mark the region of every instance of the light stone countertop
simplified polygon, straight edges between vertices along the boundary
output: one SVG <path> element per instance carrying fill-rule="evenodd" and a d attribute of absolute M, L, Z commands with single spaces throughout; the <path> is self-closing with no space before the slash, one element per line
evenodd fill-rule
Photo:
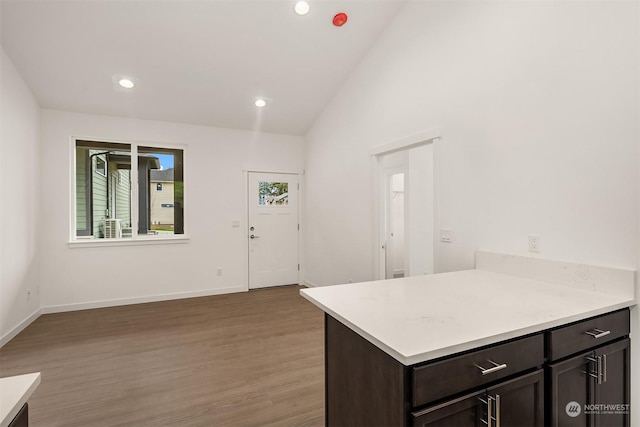
<path fill-rule="evenodd" d="M 28 374 L 2 378 L 0 378 L 0 427 L 6 427 L 13 420 L 20 410 L 30 397 L 40 383 L 41 377 L 41 373 L 32 373 Z"/>
<path fill-rule="evenodd" d="M 610 292 L 588 290 L 542 280 L 536 280 L 484 270 L 477 269 L 448 273 L 303 289 L 301 295 L 406 366 L 532 333 L 635 305 L 634 295 L 623 295 Z M 495 257 L 500 263 L 504 259 Z"/>

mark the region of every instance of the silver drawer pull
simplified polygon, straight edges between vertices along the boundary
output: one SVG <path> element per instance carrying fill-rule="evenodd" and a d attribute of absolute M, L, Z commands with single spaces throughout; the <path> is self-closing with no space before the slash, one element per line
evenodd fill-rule
<path fill-rule="evenodd" d="M 596 339 L 599 338 L 603 337 L 610 334 L 611 332 L 610 330 L 606 331 L 601 330 L 596 328 L 595 328 L 591 331 L 586 331 L 585 333 L 591 336 Z"/>
<path fill-rule="evenodd" d="M 476 364 L 474 365 L 479 369 L 480 369 L 482 375 L 486 375 L 503 369 L 507 368 L 507 364 L 503 363 L 504 364 L 499 364 L 491 360 L 488 360 L 488 362 L 495 366 L 488 368 L 483 368 L 483 367 Z"/>

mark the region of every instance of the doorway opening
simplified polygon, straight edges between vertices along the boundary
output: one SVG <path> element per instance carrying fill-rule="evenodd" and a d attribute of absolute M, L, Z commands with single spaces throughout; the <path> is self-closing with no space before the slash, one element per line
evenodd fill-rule
<path fill-rule="evenodd" d="M 435 269 L 435 251 L 434 230 L 436 230 L 434 138 L 401 146 L 394 143 L 389 151 L 382 150 L 373 154 L 376 160 L 378 178 L 377 182 L 378 228 L 377 250 L 378 256 L 378 279 L 389 279 L 429 274 L 433 274 Z"/>
<path fill-rule="evenodd" d="M 389 175 L 388 210 L 388 218 L 387 231 L 388 229 L 387 244 L 391 255 L 387 257 L 386 278 L 400 278 L 405 276 L 405 264 L 406 260 L 405 253 L 405 214 L 406 210 L 405 201 L 405 173 L 397 173 Z"/>

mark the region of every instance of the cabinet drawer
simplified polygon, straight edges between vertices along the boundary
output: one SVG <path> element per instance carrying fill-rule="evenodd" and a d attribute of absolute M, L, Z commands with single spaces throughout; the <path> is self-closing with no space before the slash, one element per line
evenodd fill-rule
<path fill-rule="evenodd" d="M 589 319 L 564 327 L 559 328 L 548 332 L 548 356 L 550 361 L 558 360 L 562 358 L 600 345 L 624 336 L 628 335 L 630 331 L 630 317 L 628 308 L 613 313 L 598 317 Z"/>
<path fill-rule="evenodd" d="M 413 368 L 412 377 L 413 407 L 418 407 L 427 403 L 488 384 L 497 380 L 532 368 L 541 366 L 544 362 L 544 343 L 542 333 L 533 336 L 494 346 L 434 363 Z"/>

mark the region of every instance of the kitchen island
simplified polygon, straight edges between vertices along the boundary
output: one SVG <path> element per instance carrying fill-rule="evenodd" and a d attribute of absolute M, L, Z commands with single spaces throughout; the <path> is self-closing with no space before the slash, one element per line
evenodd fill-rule
<path fill-rule="evenodd" d="M 634 289 L 635 271 L 483 252 L 478 252 L 474 270 L 301 290 L 301 294 L 325 312 L 326 425 L 437 425 L 437 420 L 474 420 L 463 423 L 471 425 L 481 421 L 508 426 L 509 416 L 521 425 L 542 425 L 564 415 L 549 400 L 552 371 L 550 362 L 564 362 L 570 356 L 589 350 L 584 362 L 586 372 L 603 369 L 602 360 L 609 361 L 609 373 L 614 372 L 613 362 L 618 363 L 622 384 L 615 390 L 622 389 L 619 399 L 628 399 L 629 349 L 608 356 L 596 354 L 594 349 L 608 343 L 629 340 L 629 307 L 635 305 Z M 508 402 L 528 401 L 527 408 L 509 407 Z M 569 350 L 560 347 L 568 342 L 574 343 Z M 497 394 L 492 387 L 502 387 Z"/>

